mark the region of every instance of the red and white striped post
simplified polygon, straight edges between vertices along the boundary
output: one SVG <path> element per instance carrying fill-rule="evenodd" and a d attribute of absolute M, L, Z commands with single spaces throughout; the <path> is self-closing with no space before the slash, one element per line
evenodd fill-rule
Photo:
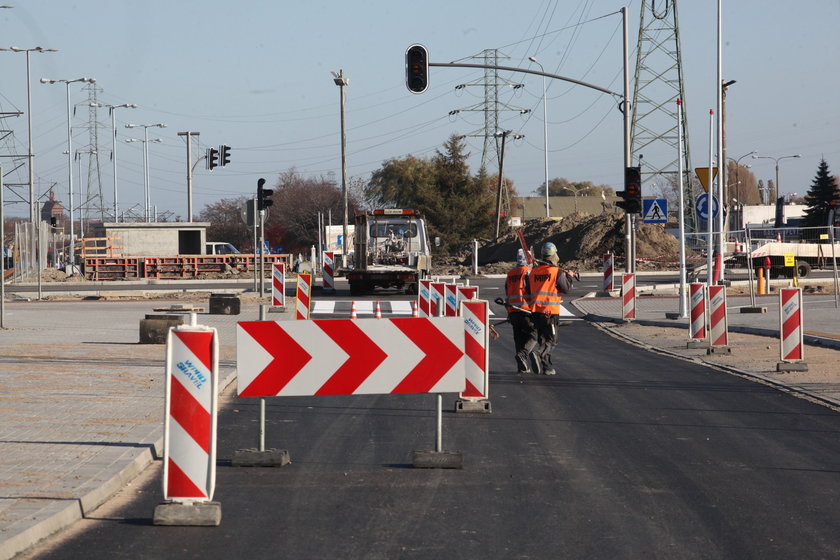
<path fill-rule="evenodd" d="M 335 264 L 334 259 L 334 252 L 327 252 L 323 252 L 322 275 L 322 286 L 323 290 L 333 292 L 335 291 L 334 280 L 334 268 Z"/>
<path fill-rule="evenodd" d="M 165 501 L 185 504 L 212 501 L 215 483 L 218 376 L 218 337 L 216 329 L 193 324 L 174 327 L 168 332 L 166 354 L 166 408 L 164 432 L 163 493 Z M 158 507 L 166 508 L 166 503 Z"/>
<path fill-rule="evenodd" d="M 635 274 L 629 273 L 622 274 L 622 298 L 623 302 L 622 309 L 622 318 L 625 320 L 632 320 L 636 318 L 636 281 Z"/>
<path fill-rule="evenodd" d="M 429 311 L 431 317 L 440 317 L 444 316 L 445 300 L 444 302 L 445 283 L 441 282 L 432 282 L 430 285 L 430 307 Z"/>
<path fill-rule="evenodd" d="M 302 319 L 310 319 L 310 311 L 312 276 L 310 273 L 299 273 L 298 275 L 296 293 L 296 308 L 295 319 L 301 320 Z"/>
<path fill-rule="evenodd" d="M 605 254 L 603 257 L 603 273 L 604 271 L 603 290 L 607 292 L 614 290 L 614 254 Z"/>
<path fill-rule="evenodd" d="M 445 304 L 444 316 L 452 317 L 457 316 L 459 311 L 458 306 L 457 290 L 458 286 L 454 284 L 445 284 L 444 289 L 444 306 Z"/>
<path fill-rule="evenodd" d="M 279 262 L 272 265 L 272 306 L 277 307 L 285 307 L 285 263 Z"/>
<path fill-rule="evenodd" d="M 418 287 L 418 297 L 417 301 L 418 313 L 419 317 L 427 317 L 431 316 L 430 309 L 430 299 L 431 295 L 430 293 L 431 287 L 430 289 L 431 280 L 420 280 Z"/>
<path fill-rule="evenodd" d="M 728 346 L 728 325 L 726 309 L 726 290 L 725 286 L 708 286 L 709 318 L 709 353 L 724 351 L 727 352 L 730 350 Z"/>
<path fill-rule="evenodd" d="M 464 391 L 460 393 L 460 400 L 456 402 L 455 411 L 483 412 L 490 413 L 489 388 L 489 330 L 488 326 L 489 312 L 489 303 L 484 300 L 464 300 L 459 303 L 459 315 L 464 318 L 465 341 L 465 353 L 466 385 Z"/>
<path fill-rule="evenodd" d="M 777 371 L 807 371 L 807 366 L 804 362 L 804 330 L 802 296 L 802 290 L 798 288 L 782 288 L 780 294 L 780 362 L 777 366 Z"/>
<path fill-rule="evenodd" d="M 457 288 L 457 298 L 459 302 L 463 301 L 468 300 L 478 299 L 478 286 L 460 286 L 460 284 Z"/>
<path fill-rule="evenodd" d="M 706 310 L 705 287 L 705 283 L 690 283 L 689 287 L 690 301 L 689 344 L 695 343 L 706 339 Z"/>

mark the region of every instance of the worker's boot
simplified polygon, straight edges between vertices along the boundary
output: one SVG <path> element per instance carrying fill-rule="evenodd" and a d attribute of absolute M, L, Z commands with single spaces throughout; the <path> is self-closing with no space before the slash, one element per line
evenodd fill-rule
<path fill-rule="evenodd" d="M 531 369 L 530 365 L 532 352 L 537 345 L 537 341 L 531 340 L 530 339 L 516 355 L 516 358 L 518 373 L 531 373 Z"/>

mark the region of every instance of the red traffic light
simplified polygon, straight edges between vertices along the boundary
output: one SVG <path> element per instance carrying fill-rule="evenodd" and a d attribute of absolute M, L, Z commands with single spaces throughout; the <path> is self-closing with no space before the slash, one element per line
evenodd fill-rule
<path fill-rule="evenodd" d="M 414 44 L 409 47 L 406 52 L 406 87 L 413 93 L 423 93 L 428 87 L 428 52 L 425 46 L 418 44 Z"/>

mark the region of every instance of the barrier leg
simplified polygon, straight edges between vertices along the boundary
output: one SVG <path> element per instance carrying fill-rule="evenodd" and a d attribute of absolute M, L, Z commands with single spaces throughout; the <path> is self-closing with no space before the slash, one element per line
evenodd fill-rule
<path fill-rule="evenodd" d="M 436 433 L 435 450 L 422 450 L 413 452 L 413 467 L 418 468 L 435 468 L 458 469 L 463 468 L 463 455 L 461 451 L 444 451 L 442 443 L 442 395 L 437 393 L 436 428 Z"/>
<path fill-rule="evenodd" d="M 282 467 L 290 463 L 290 457 L 288 451 L 284 449 L 265 449 L 265 423 L 266 419 L 265 398 L 260 398 L 259 427 L 259 447 L 236 450 L 231 462 L 232 466 L 237 467 L 257 466 L 260 467 Z M 260 305 L 260 312 L 259 319 L 265 321 L 267 305 Z"/>

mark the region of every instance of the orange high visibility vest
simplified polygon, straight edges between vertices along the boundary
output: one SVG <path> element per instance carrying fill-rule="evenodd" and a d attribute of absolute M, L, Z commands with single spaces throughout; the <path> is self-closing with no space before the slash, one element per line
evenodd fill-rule
<path fill-rule="evenodd" d="M 529 297 L 526 287 L 526 280 L 530 270 L 530 266 L 521 266 L 513 269 L 508 272 L 506 277 L 505 284 L 506 301 L 509 305 L 513 305 L 524 309 L 530 311 Z M 518 310 L 513 309 L 509 309 L 509 312 L 518 312 Z"/>
<path fill-rule="evenodd" d="M 556 287 L 558 275 L 562 273 L 561 269 L 557 267 L 549 265 L 541 265 L 534 268 L 529 276 L 530 288 L 530 302 L 532 311 L 536 313 L 544 313 L 552 315 L 559 315 L 561 311 L 561 306 L 562 298 Z"/>

